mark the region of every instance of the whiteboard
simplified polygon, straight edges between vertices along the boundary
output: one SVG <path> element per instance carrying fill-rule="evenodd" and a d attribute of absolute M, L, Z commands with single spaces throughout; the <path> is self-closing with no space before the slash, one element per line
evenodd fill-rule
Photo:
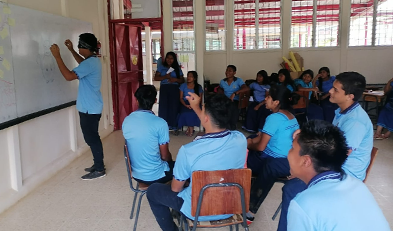
<path fill-rule="evenodd" d="M 66 81 L 60 72 L 56 63 L 49 49 L 52 44 L 56 43 L 59 45 L 62 57 L 67 67 L 71 70 L 78 65 L 69 51 L 65 46 L 64 41 L 69 38 L 74 44 L 74 49 L 78 49 L 76 48 L 80 33 L 92 32 L 92 27 L 91 23 L 34 10 L 0 2 L 0 60 L 2 63 L 0 66 L 0 123 L 1 123 L 63 104 L 76 100 L 78 89 L 78 81 Z"/>

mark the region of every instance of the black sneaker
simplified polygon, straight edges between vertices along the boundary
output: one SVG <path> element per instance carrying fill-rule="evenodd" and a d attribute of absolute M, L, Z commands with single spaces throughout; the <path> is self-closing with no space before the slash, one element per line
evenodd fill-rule
<path fill-rule="evenodd" d="M 100 172 L 98 171 L 94 171 L 87 174 L 81 177 L 82 180 L 91 180 L 104 177 L 106 176 L 105 170 Z"/>
<path fill-rule="evenodd" d="M 86 172 L 92 172 L 96 171 L 96 169 L 94 165 L 94 163 L 92 166 L 84 169 Z M 104 166 L 104 170 L 107 170 L 105 168 Z"/>
<path fill-rule="evenodd" d="M 252 224 L 254 220 L 254 217 L 246 217 L 247 223 L 248 226 Z"/>

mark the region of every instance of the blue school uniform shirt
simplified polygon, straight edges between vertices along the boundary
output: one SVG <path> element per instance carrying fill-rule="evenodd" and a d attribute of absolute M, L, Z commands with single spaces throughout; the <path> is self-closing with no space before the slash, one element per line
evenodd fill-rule
<path fill-rule="evenodd" d="M 77 98 L 76 107 L 79 112 L 91 114 L 101 114 L 103 107 L 103 101 L 102 96 L 100 91 L 102 75 L 102 66 L 99 58 L 95 56 L 91 56 L 80 63 L 73 71 L 77 76 L 79 80 L 78 94 Z"/>
<path fill-rule="evenodd" d="M 296 118 L 289 120 L 287 116 L 281 112 L 277 112 L 272 114 L 267 117 L 263 129 L 259 131 L 271 136 L 271 137 L 264 151 L 263 152 L 268 155 L 275 158 L 287 158 L 288 153 L 292 146 L 293 137 L 293 133 L 300 127 Z"/>
<path fill-rule="evenodd" d="M 132 171 L 133 177 L 145 181 L 153 181 L 161 178 L 165 176 L 165 171 L 169 171 L 169 167 L 167 162 L 162 160 L 161 158 L 159 146 L 169 143 L 169 132 L 167 122 L 163 119 L 154 115 L 153 111 L 145 110 L 138 110 L 133 112 L 125 118 L 122 127 L 123 135 L 126 140 L 131 162 Z"/>
<path fill-rule="evenodd" d="M 234 77 L 234 81 L 229 85 L 228 86 L 227 78 L 224 79 L 220 81 L 220 86 L 224 91 L 224 93 L 229 99 L 233 93 L 237 91 L 241 88 L 241 86 L 245 84 L 243 80 L 242 79 L 238 77 Z M 234 98 L 234 100 L 239 100 L 239 95 L 236 95 Z"/>
<path fill-rule="evenodd" d="M 325 81 L 322 82 L 322 89 L 320 89 L 324 94 L 325 92 L 325 94 L 329 92 L 329 91 L 333 86 L 333 82 L 335 81 L 336 77 L 334 76 L 330 76 L 329 80 Z M 316 86 L 319 87 L 319 80 L 316 81 Z"/>
<path fill-rule="evenodd" d="M 183 189 L 177 196 L 185 200 L 181 208 L 181 212 L 190 219 L 195 219 L 191 214 L 191 208 L 192 174 L 195 171 L 209 171 L 235 169 L 239 169 L 243 168 L 246 160 L 247 145 L 247 141 L 244 135 L 237 131 L 231 131 L 227 130 L 222 132 L 207 134 L 192 142 L 181 147 L 178 153 L 173 171 L 173 175 L 176 180 L 183 181 L 191 178 L 191 182 L 189 187 Z M 215 215 L 213 216 L 200 216 L 198 221 L 203 221 L 224 219 L 229 217 L 232 215 Z"/>
<path fill-rule="evenodd" d="M 296 87 L 299 86 L 300 86 L 304 88 L 311 88 L 313 87 L 312 82 L 310 82 L 307 84 L 301 79 L 296 79 L 295 78 L 294 83 Z M 310 90 L 309 94 L 309 98 L 311 98 L 312 93 Z"/>
<path fill-rule="evenodd" d="M 335 116 L 332 124 L 338 127 L 343 131 L 347 144 L 352 151 L 351 153 L 342 167 L 345 172 L 361 180 L 364 180 L 366 175 L 366 170 L 370 162 L 371 157 L 371 153 L 373 146 L 373 126 L 371 121 L 368 115 L 364 110 L 359 104 L 357 101 L 345 110 L 341 112 L 339 107 L 335 112 Z"/>
<path fill-rule="evenodd" d="M 190 89 L 187 87 L 187 83 L 182 83 L 184 84 L 181 84 L 179 88 L 180 88 L 180 89 L 183 93 L 183 99 L 186 103 L 187 101 L 186 96 L 189 96 L 188 92 L 189 94 L 189 92 L 194 93 L 195 93 L 194 90 L 195 89 Z M 203 90 L 200 84 L 199 87 L 199 94 L 202 93 L 203 93 Z"/>
<path fill-rule="evenodd" d="M 253 89 L 253 93 L 254 101 L 259 102 L 263 102 L 261 101 L 265 100 L 266 92 L 270 89 L 270 85 L 261 85 L 256 82 L 254 82 L 249 86 L 252 91 Z"/>
<path fill-rule="evenodd" d="M 290 203 L 288 210 L 288 220 L 287 231 L 369 231 L 373 230 L 377 231 L 390 231 L 389 225 L 387 221 L 373 196 L 363 182 L 349 175 L 342 176 L 338 173 L 330 171 L 318 175 L 311 180 L 307 189 L 297 195 Z"/>
<path fill-rule="evenodd" d="M 158 65 L 157 72 L 159 72 L 161 76 L 165 76 L 167 72 L 169 69 L 169 67 L 165 67 L 164 65 L 160 65 L 159 67 Z M 177 82 L 171 83 L 166 79 L 163 80 L 159 83 L 162 84 L 178 84 Z M 175 78 L 177 78 L 176 71 L 174 70 L 170 73 L 170 77 Z M 180 77 L 184 76 L 183 75 L 183 73 L 181 69 L 179 70 L 180 72 Z"/>
<path fill-rule="evenodd" d="M 286 85 L 286 86 L 289 91 L 290 89 L 290 92 L 293 92 L 294 90 L 293 86 L 289 84 Z M 281 81 L 280 83 L 279 81 L 278 85 L 282 85 Z"/>

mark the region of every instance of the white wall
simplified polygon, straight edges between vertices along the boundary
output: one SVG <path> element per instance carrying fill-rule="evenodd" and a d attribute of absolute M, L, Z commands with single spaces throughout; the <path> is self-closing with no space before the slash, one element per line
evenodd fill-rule
<path fill-rule="evenodd" d="M 0 131 L 0 212 L 4 211 L 38 186 L 83 153 L 89 149 L 85 143 L 80 129 L 78 112 L 74 106 L 57 111 Z M 104 106 L 99 131 L 102 139 L 113 131 L 113 116 L 109 59 L 107 8 L 106 0 L 11 0 L 7 3 L 20 6 L 90 22 L 93 26 L 93 33 L 100 39 L 102 46 L 102 54 L 103 74 L 101 91 L 103 96 Z M 105 153 L 106 157 L 111 154 Z"/>

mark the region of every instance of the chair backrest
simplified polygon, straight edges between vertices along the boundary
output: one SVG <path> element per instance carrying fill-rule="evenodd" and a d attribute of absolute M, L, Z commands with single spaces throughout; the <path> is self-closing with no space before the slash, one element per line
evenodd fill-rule
<path fill-rule="evenodd" d="M 295 93 L 301 96 L 300 97 L 300 98 L 297 104 L 295 105 L 293 105 L 293 109 L 301 109 L 306 108 L 308 107 L 309 99 L 309 92 L 307 91 L 296 91 Z"/>
<path fill-rule="evenodd" d="M 132 173 L 131 162 L 127 146 L 127 144 L 125 144 L 124 147 L 124 155 L 127 171 L 130 182 L 132 179 Z"/>
<path fill-rule="evenodd" d="M 195 171 L 192 175 L 192 196 L 191 215 L 195 217 L 200 193 L 203 187 L 209 184 L 218 184 L 223 185 L 226 183 L 238 183 L 244 190 L 246 213 L 249 208 L 251 181 L 251 169 L 232 169 L 230 170 L 206 171 Z M 204 193 L 199 216 L 229 214 L 242 214 L 242 209 L 240 189 L 234 186 L 230 186 L 226 187 L 215 187 L 207 188 Z"/>
<path fill-rule="evenodd" d="M 239 109 L 246 108 L 248 105 L 250 96 L 250 92 L 249 90 L 246 92 L 239 93 L 239 103 L 238 107 Z"/>
<path fill-rule="evenodd" d="M 370 164 L 369 165 L 367 169 L 366 170 L 366 176 L 364 180 L 362 181 L 365 183 L 368 177 L 370 171 L 372 167 L 375 160 L 376 155 L 377 157 L 378 152 L 378 148 L 374 147 L 373 148 L 371 154 Z"/>

